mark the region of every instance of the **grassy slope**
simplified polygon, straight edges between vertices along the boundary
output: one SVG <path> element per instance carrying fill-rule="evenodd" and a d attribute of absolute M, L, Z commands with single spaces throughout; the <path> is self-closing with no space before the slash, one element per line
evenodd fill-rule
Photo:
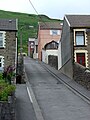
<path fill-rule="evenodd" d="M 20 13 L 16 12 L 18 13 L 14 12 L 12 12 L 0 10 L 0 18 L 17 18 L 18 20 L 18 44 L 19 42 L 18 47 L 20 47 L 20 29 L 23 25 L 22 33 L 23 47 L 23 51 L 26 52 L 27 52 L 27 47 L 28 37 L 35 37 L 36 39 L 37 35 L 38 22 L 45 21 L 43 22 L 54 21 L 61 21 L 57 19 L 51 19 L 48 17 L 44 15 L 38 15 L 40 16 L 32 14 Z M 28 26 L 34 26 L 34 28 L 28 28 Z"/>

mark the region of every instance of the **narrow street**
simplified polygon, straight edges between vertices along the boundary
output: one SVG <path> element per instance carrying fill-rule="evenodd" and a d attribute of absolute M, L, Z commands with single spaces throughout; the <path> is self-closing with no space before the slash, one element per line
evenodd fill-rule
<path fill-rule="evenodd" d="M 25 70 L 26 72 L 27 78 L 29 82 L 34 93 L 36 99 L 41 111 L 42 115 L 44 119 L 45 120 L 90 120 L 90 105 L 88 104 L 84 101 L 78 96 L 71 91 L 64 85 L 56 80 L 53 76 L 42 67 L 39 62 L 28 57 L 27 57 L 25 58 L 24 59 Z"/>

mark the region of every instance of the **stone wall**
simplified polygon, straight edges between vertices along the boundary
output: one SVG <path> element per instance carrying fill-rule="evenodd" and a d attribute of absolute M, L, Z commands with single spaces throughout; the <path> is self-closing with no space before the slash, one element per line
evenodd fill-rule
<path fill-rule="evenodd" d="M 16 55 L 15 57 L 16 53 L 16 32 L 14 31 L 7 31 L 5 35 L 5 48 L 0 48 L 0 56 L 3 56 L 4 58 L 4 67 L 6 67 L 6 69 L 9 65 L 14 66 L 15 64 L 15 59 Z"/>
<path fill-rule="evenodd" d="M 8 101 L 0 101 L 0 120 L 16 120 L 15 109 L 15 96 L 9 96 Z"/>
<path fill-rule="evenodd" d="M 18 55 L 18 63 L 17 72 L 16 83 L 22 84 L 20 83 L 25 83 L 25 77 L 24 64 L 23 55 L 21 53 L 19 57 Z"/>
<path fill-rule="evenodd" d="M 88 68 L 86 68 L 83 66 L 77 63 L 74 63 L 74 80 L 78 83 L 84 86 L 85 88 L 90 89 L 90 72 Z"/>
<path fill-rule="evenodd" d="M 88 56 L 88 66 L 90 69 L 90 31 L 88 32 L 87 33 L 87 44 Z"/>

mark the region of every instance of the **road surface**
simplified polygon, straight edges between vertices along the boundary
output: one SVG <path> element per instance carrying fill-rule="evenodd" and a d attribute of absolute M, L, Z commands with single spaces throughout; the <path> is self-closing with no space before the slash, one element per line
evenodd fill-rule
<path fill-rule="evenodd" d="M 42 113 L 44 120 L 90 120 L 90 105 L 88 104 L 84 101 L 78 96 L 68 89 L 66 86 L 59 82 L 49 73 L 39 64 L 39 62 L 28 57 L 27 56 L 24 60 L 25 65 L 25 69 L 27 77 L 35 96 Z"/>

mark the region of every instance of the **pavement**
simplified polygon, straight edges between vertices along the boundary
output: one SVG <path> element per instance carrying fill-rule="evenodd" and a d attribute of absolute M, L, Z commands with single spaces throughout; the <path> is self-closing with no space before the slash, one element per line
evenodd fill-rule
<path fill-rule="evenodd" d="M 30 84 L 27 79 L 27 75 L 26 78 L 26 84 L 16 84 L 16 90 L 15 94 L 16 98 L 16 120 L 44 120 L 40 109 L 36 99 L 34 95 L 33 91 Z"/>
<path fill-rule="evenodd" d="M 27 76 L 26 78 L 26 84 L 17 84 L 16 87 L 16 120 L 44 120 L 44 118 L 43 117 L 40 109 L 36 99 L 35 98 L 33 91 L 27 79 Z M 78 90 L 89 98 L 90 98 L 90 91 L 89 91 L 85 88 L 80 85 L 73 80 L 72 80 L 63 74 L 59 71 L 48 65 L 42 62 L 40 62 L 40 64 L 46 67 L 51 71 L 59 78 L 63 81 L 65 81 L 65 82 L 70 84 L 73 87 Z"/>
<path fill-rule="evenodd" d="M 26 84 L 17 84 L 16 87 L 16 120 L 37 120 L 36 117 L 33 107 L 32 102 L 30 100 L 27 90 L 28 90 Z"/>

